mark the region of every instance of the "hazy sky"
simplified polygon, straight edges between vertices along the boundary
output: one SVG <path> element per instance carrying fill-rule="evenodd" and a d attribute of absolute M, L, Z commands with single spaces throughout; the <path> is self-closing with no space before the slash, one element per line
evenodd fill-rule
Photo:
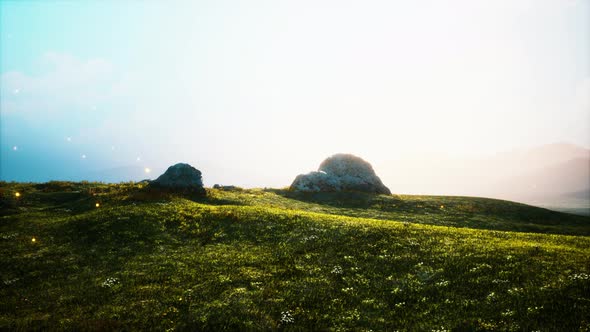
<path fill-rule="evenodd" d="M 408 154 L 483 155 L 509 149 L 563 141 L 590 147 L 590 0 L 341 1 L 24 1 L 0 1 L 1 145 L 0 179 L 9 180 L 79 179 L 96 170 L 130 166 L 154 169 L 146 178 L 179 161 L 188 162 L 203 171 L 206 186 L 219 183 L 249 186 L 285 186 L 298 174 L 314 170 L 325 157 L 338 152 L 352 152 L 379 166 Z"/>

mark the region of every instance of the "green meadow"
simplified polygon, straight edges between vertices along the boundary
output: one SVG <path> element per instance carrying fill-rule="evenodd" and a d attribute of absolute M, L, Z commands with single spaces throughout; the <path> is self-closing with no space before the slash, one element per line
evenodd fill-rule
<path fill-rule="evenodd" d="M 358 193 L 297 194 L 284 189 L 207 189 L 207 197 L 157 191 L 135 183 L 114 184 L 57 182 L 34 184 L 0 182 L 0 330 L 55 330 L 96 331 L 101 330 L 262 331 L 396 331 L 590 331 L 590 217 L 570 215 L 507 201 L 468 197 L 385 195 L 378 196 Z"/>

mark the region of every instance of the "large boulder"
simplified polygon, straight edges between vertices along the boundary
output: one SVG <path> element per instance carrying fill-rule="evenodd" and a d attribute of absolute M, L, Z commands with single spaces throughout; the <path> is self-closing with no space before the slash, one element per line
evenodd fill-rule
<path fill-rule="evenodd" d="M 205 193 L 202 181 L 202 173 L 197 169 L 186 163 L 178 163 L 168 168 L 165 173 L 161 175 L 155 180 L 150 182 L 150 186 L 170 189 L 194 191 L 200 193 Z"/>
<path fill-rule="evenodd" d="M 313 192 L 328 192 L 351 191 L 357 191 L 378 194 L 391 194 L 391 191 L 386 187 L 375 173 L 371 165 L 361 158 L 348 154 L 337 154 L 328 158 L 321 163 L 318 171 L 300 175 L 296 177 L 291 186 L 290 189 L 294 191 Z"/>

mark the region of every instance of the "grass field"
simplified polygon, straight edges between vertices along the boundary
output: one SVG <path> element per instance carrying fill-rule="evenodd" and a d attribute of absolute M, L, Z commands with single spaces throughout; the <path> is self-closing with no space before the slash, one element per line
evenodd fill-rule
<path fill-rule="evenodd" d="M 277 189 L 223 190 L 208 189 L 207 198 L 158 192 L 142 188 L 142 184 L 116 184 L 53 182 L 42 184 L 4 183 L 0 183 L 0 278 L 0 329 L 17 330 L 256 330 L 457 331 L 490 330 L 590 331 L 590 217 L 576 216 L 510 202 L 480 198 L 433 196 L 375 196 L 357 193 L 323 194 L 299 194 Z"/>

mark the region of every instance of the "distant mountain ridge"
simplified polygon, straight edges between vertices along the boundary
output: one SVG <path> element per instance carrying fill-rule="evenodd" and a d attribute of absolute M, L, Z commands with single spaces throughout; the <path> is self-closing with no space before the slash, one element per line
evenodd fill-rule
<path fill-rule="evenodd" d="M 571 207 L 590 207 L 590 201 L 579 195 L 572 195 L 572 193 L 590 192 L 590 150 L 569 144 L 560 143 L 543 146 L 503 156 L 502 161 L 518 170 L 520 174 L 507 177 L 497 182 L 491 189 L 490 193 L 495 196 L 502 196 L 508 199 L 539 205 L 553 205 L 557 203 Z"/>
<path fill-rule="evenodd" d="M 381 165 L 379 170 L 385 183 L 395 192 L 418 194 L 454 195 L 465 196 L 479 196 L 503 199 L 541 206 L 560 206 L 570 208 L 590 208 L 590 199 L 588 194 L 583 194 L 590 192 L 590 149 L 567 143 L 555 143 L 529 148 L 522 148 L 499 153 L 487 157 L 467 159 L 447 156 L 443 154 L 438 156 L 423 155 L 418 158 L 399 158 L 395 161 Z"/>

